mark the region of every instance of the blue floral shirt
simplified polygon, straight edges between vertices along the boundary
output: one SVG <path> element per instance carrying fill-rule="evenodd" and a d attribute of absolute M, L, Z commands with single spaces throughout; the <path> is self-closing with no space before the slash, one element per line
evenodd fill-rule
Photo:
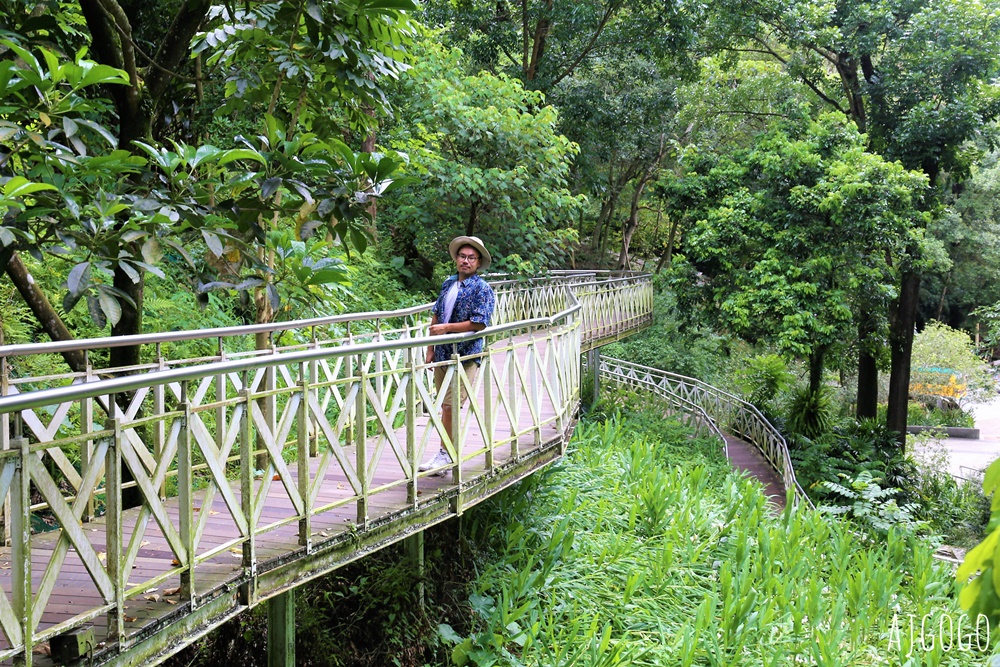
<path fill-rule="evenodd" d="M 458 279 L 457 273 L 445 280 L 433 310 L 438 323 L 453 323 L 468 321 L 489 326 L 495 306 L 495 294 L 487 282 L 481 277 L 475 274 L 460 282 L 457 296 L 449 322 L 443 321 L 446 296 L 450 288 Z M 478 338 L 457 344 L 457 354 L 464 356 L 482 353 L 484 346 L 484 338 Z M 441 362 L 450 359 L 454 351 L 454 344 L 434 346 L 434 362 Z M 481 359 L 476 359 L 476 364 L 480 363 Z"/>

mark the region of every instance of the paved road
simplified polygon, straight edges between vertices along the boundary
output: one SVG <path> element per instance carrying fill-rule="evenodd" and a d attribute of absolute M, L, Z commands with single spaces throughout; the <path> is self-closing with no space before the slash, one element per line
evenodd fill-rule
<path fill-rule="evenodd" d="M 973 405 L 972 410 L 982 438 L 978 440 L 955 438 L 944 439 L 942 443 L 949 456 L 949 472 L 953 475 L 964 478 L 977 477 L 977 472 L 986 468 L 992 461 L 1000 456 L 1000 396 L 989 402 Z"/>

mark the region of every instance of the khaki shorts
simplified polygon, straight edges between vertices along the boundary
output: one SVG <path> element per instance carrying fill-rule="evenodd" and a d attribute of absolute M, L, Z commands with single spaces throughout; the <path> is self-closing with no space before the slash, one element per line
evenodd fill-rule
<path fill-rule="evenodd" d="M 469 386 L 473 386 L 479 370 L 479 365 L 472 361 L 467 361 L 462 364 Z M 448 367 L 444 366 L 439 366 L 434 368 L 434 381 L 435 389 L 440 393 Z M 442 408 L 453 407 L 453 386 L 449 384 L 442 402 Z M 463 405 L 468 399 L 468 391 L 465 383 L 460 381 L 460 399 L 459 406 Z M 452 375 L 452 382 L 461 380 L 456 375 Z"/>

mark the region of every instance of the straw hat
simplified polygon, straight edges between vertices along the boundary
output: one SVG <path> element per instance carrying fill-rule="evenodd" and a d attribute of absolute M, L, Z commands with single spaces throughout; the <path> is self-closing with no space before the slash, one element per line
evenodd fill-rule
<path fill-rule="evenodd" d="M 479 270 L 484 271 L 491 265 L 491 256 L 480 238 L 473 236 L 459 236 L 452 240 L 449 246 L 449 251 L 453 260 L 455 260 L 459 249 L 464 246 L 468 245 L 474 248 L 479 252 L 481 260 Z"/>

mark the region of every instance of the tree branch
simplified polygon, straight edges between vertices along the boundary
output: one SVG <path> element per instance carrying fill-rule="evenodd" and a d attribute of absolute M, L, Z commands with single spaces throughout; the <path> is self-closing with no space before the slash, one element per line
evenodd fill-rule
<path fill-rule="evenodd" d="M 173 75 L 172 71 L 177 69 L 189 51 L 191 39 L 200 27 L 212 4 L 210 0 L 186 0 L 182 4 L 171 25 L 164 37 L 153 59 L 160 66 L 151 71 L 147 79 L 147 87 L 152 98 L 157 101 L 162 95 Z"/>
<path fill-rule="evenodd" d="M 122 36 L 119 41 L 122 59 L 122 68 L 129 74 L 132 101 L 137 103 L 138 97 L 139 79 L 131 35 L 131 27 L 128 17 L 116 0 L 99 0 L 102 7 L 116 29 Z"/>
<path fill-rule="evenodd" d="M 554 78 L 550 85 L 555 86 L 572 73 L 580 63 L 592 50 L 607 24 L 620 7 L 622 3 L 611 1 L 607 7 L 598 26 L 587 45 L 583 48 L 574 60 L 559 74 Z"/>
<path fill-rule="evenodd" d="M 12 252 L 5 267 L 6 271 L 12 282 L 41 325 L 46 334 L 54 341 L 64 341 L 73 340 L 73 336 L 36 282 L 28 271 L 17 252 Z M 63 358 L 74 372 L 85 372 L 87 364 L 84 352 L 80 350 L 70 350 L 62 353 Z"/>
<path fill-rule="evenodd" d="M 805 76 L 799 75 L 798 78 L 815 93 L 818 97 L 841 113 L 848 114 L 838 102 L 820 90 L 817 84 Z M 768 43 L 758 36 L 751 38 L 758 43 L 776 60 L 783 65 L 787 66 L 788 62 L 772 49 Z"/>

